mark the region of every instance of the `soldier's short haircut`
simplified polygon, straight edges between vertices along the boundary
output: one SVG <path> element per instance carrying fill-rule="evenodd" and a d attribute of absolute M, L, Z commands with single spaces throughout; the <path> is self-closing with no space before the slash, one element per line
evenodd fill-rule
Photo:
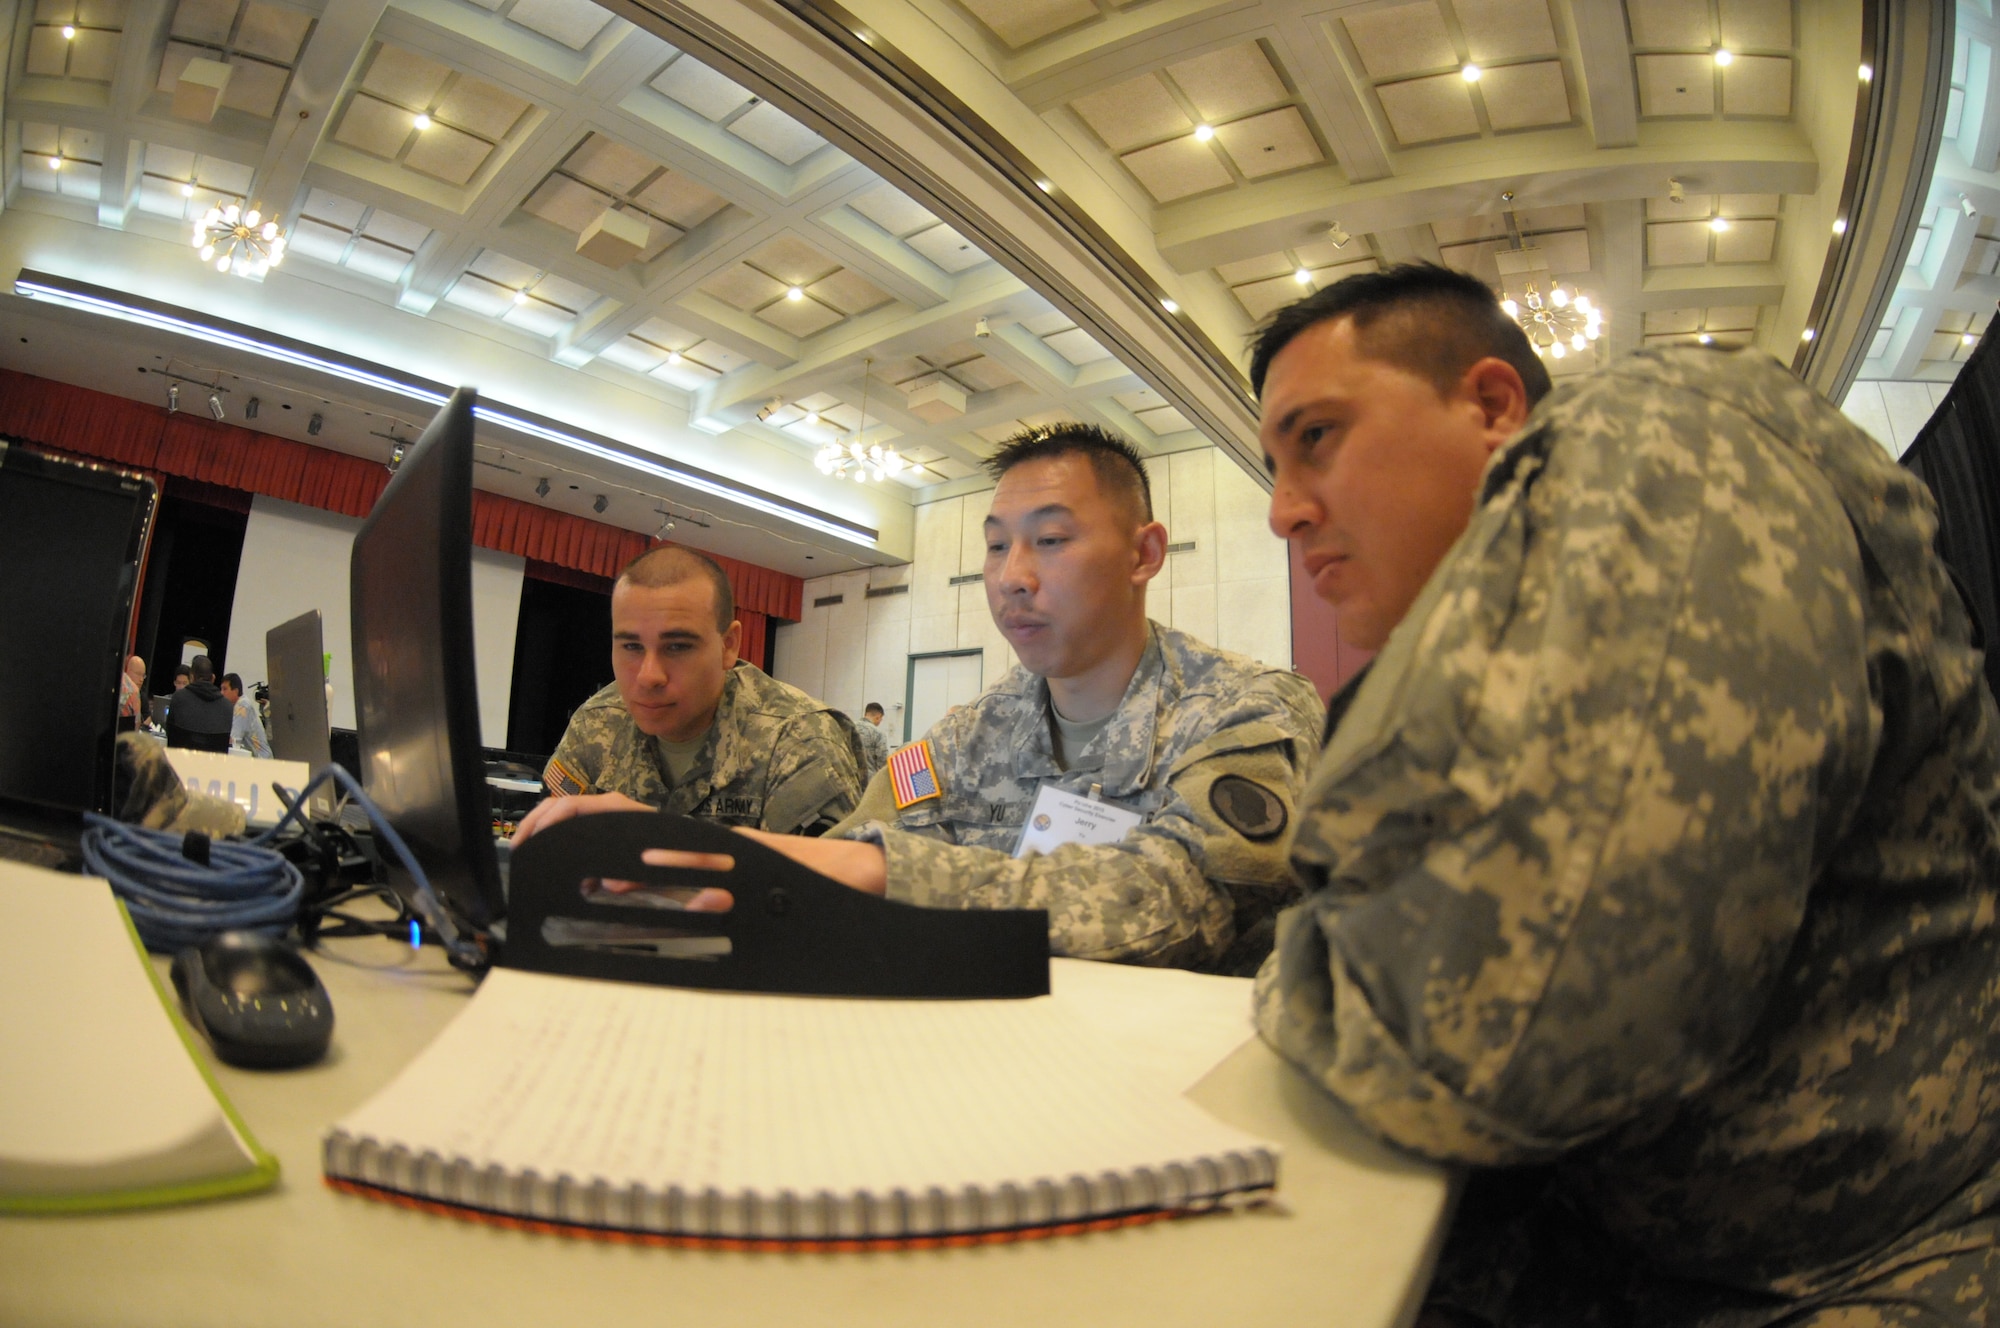
<path fill-rule="evenodd" d="M 1250 373 L 1253 389 L 1260 400 L 1271 361 L 1295 338 L 1313 326 L 1344 317 L 1351 320 L 1359 348 L 1369 356 L 1428 380 L 1441 395 L 1451 392 L 1474 363 L 1489 356 L 1508 362 L 1521 377 L 1531 408 L 1551 389 L 1550 376 L 1517 323 L 1506 315 L 1490 288 L 1476 277 L 1430 263 L 1408 263 L 1346 278 L 1274 312 L 1254 335 Z"/>
<path fill-rule="evenodd" d="M 221 679 L 222 684 L 239 693 L 243 692 L 243 685 L 239 674 L 231 672 L 223 675 Z"/>
<path fill-rule="evenodd" d="M 1140 455 L 1129 441 L 1107 429 L 1080 423 L 1068 422 L 1030 429 L 1009 438 L 983 463 L 986 470 L 996 482 L 1014 467 L 1032 461 L 1079 454 L 1088 460 L 1105 495 L 1114 502 L 1123 501 L 1138 514 L 1138 525 L 1153 521 L 1149 482 Z"/>
<path fill-rule="evenodd" d="M 215 681 L 215 672 L 212 660 L 206 654 L 197 654 L 190 662 L 190 676 L 195 681 Z"/>
<path fill-rule="evenodd" d="M 883 715 L 886 713 L 883 706 L 877 702 L 869 702 L 864 707 L 864 717 L 870 714 Z"/>
<path fill-rule="evenodd" d="M 639 555 L 629 562 L 618 576 L 617 582 L 645 588 L 656 588 L 680 584 L 691 579 L 706 578 L 713 587 L 718 632 L 725 635 L 735 618 L 735 600 L 726 573 L 714 560 L 694 550 L 675 545 L 662 545 Z"/>

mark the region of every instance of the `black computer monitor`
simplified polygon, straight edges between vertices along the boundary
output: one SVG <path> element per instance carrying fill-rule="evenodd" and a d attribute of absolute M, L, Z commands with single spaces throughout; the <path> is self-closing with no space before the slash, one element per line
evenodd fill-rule
<path fill-rule="evenodd" d="M 304 763 L 314 775 L 331 763 L 330 729 L 325 689 L 325 661 L 321 615 L 315 608 L 266 631 L 266 666 L 269 672 L 270 744 L 275 758 Z M 334 793 L 324 785 L 314 795 L 309 811 L 317 820 L 330 817 Z"/>
<path fill-rule="evenodd" d="M 457 924 L 484 931 L 503 914 L 503 898 L 484 774 L 476 680 L 471 589 L 472 472 L 474 452 L 473 389 L 460 388 L 407 454 L 354 541 L 351 562 L 351 604 L 355 699 L 364 789 L 408 844 Z M 414 903 L 414 881 L 390 853 L 391 886 Z"/>
<path fill-rule="evenodd" d="M 0 442 L 0 801 L 10 800 L 58 811 L 110 811 L 120 687 L 141 563 L 150 536 L 157 495 L 151 480 L 110 468 L 54 458 Z"/>

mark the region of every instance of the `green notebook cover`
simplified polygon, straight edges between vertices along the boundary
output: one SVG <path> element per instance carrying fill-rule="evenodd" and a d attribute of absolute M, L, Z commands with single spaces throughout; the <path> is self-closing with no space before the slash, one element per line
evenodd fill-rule
<path fill-rule="evenodd" d="M 216 1081 L 206 1057 L 177 1010 L 175 1000 L 148 958 L 127 910 L 102 879 L 76 877 L 13 864 L 0 864 L 0 973 L 34 963 L 68 972 L 67 964 L 86 972 L 91 964 L 117 966 L 102 901 L 88 895 L 101 890 L 116 909 L 125 938 L 121 945 L 144 973 L 153 998 L 234 1139 L 233 1156 L 206 1160 L 224 1166 L 190 1164 L 195 1174 L 166 1182 L 50 1193 L 46 1178 L 26 1193 L 16 1180 L 36 1165 L 9 1154 L 16 1137 L 8 1133 L 31 1125 L 32 1104 L 18 1105 L 15 1119 L 0 1113 L 0 1214 L 76 1213 L 191 1202 L 269 1188 L 279 1176 L 279 1161 L 259 1145 Z M 54 990 L 35 1000 L 26 978 L 0 982 L 0 1077 L 14 1084 L 48 1068 L 51 1021 L 63 1018 L 64 997 Z M 161 1057 L 166 1053 L 149 1028 L 132 1029 L 152 1012 L 137 1003 L 138 984 L 122 983 L 107 1007 L 85 1012 L 61 1040 L 62 1056 L 101 1054 L 113 1042 L 105 1030 L 114 1026 L 149 1042 L 147 1051 Z M 141 1111 L 154 1102 L 143 1082 L 133 1082 L 121 1099 Z M 76 1061 L 72 1072 L 101 1079 L 116 1073 L 103 1064 Z M 88 1161 L 75 1165 L 81 1181 L 88 1181 Z M 39 1044 L 31 1040 L 37 1027 L 43 1035 Z M 90 1023 L 115 1015 L 115 1023 Z"/>

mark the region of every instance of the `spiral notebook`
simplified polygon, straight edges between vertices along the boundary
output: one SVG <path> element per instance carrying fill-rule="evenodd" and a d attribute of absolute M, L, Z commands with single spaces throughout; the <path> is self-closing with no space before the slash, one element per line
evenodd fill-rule
<path fill-rule="evenodd" d="M 467 1009 L 391 1085 L 331 1129 L 322 1146 L 327 1181 L 354 1193 L 569 1231 L 775 1247 L 953 1242 L 1117 1225 L 1203 1208 L 1277 1185 L 1277 1148 L 1216 1120 L 1157 1080 L 1130 1068 L 1111 1045 L 1048 998 L 1000 1001 L 897 1001 L 751 995 L 598 981 L 503 969 L 490 973 Z"/>

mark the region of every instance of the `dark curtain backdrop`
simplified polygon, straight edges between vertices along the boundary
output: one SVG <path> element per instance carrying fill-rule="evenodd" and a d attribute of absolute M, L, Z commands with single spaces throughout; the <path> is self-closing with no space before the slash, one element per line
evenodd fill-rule
<path fill-rule="evenodd" d="M 180 412 L 0 368 L 0 434 L 56 453 L 109 462 L 162 479 L 270 497 L 363 518 L 388 482 L 388 471 L 378 463 Z M 659 543 L 642 534 L 475 489 L 472 539 L 477 546 L 525 557 L 529 575 L 552 579 L 566 571 L 609 580 L 632 558 Z M 804 586 L 800 577 L 712 554 L 724 569 L 742 612 L 745 659 L 767 663 L 770 619 L 799 620 Z"/>
<path fill-rule="evenodd" d="M 1940 511 L 1936 549 L 1957 580 L 1984 640 L 1986 676 L 1996 695 L 2000 695 L 2000 558 L 1995 558 L 2000 528 L 2000 350 L 2000 340 L 1988 334 L 1980 340 L 1943 402 L 1902 457 L 1902 463 L 1928 486 Z"/>

